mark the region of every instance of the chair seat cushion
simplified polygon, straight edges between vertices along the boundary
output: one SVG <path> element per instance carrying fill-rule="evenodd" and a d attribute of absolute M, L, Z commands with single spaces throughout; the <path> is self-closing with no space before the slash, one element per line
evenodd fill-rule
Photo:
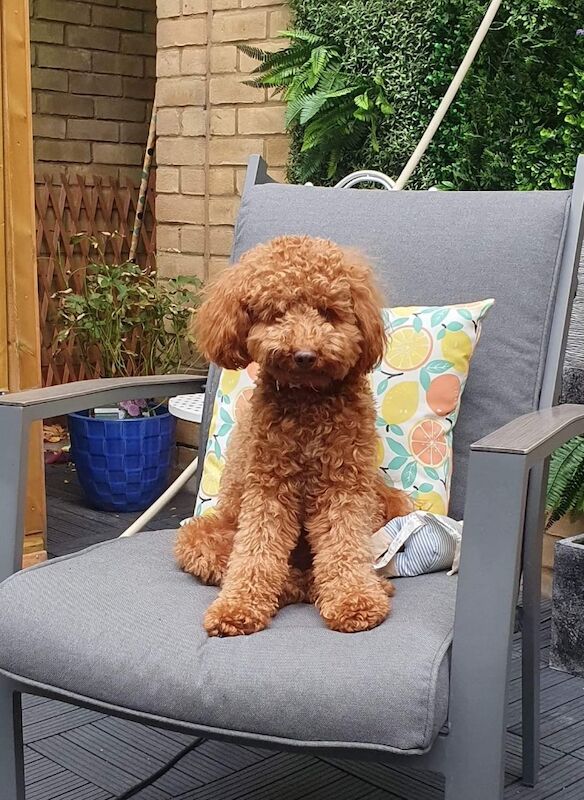
<path fill-rule="evenodd" d="M 393 615 L 374 631 L 345 635 L 327 630 L 313 605 L 298 605 L 282 609 L 267 630 L 247 637 L 208 638 L 201 625 L 204 612 L 218 590 L 204 586 L 176 567 L 171 550 L 176 531 L 157 531 L 108 542 L 18 573 L 0 585 L 0 670 L 33 688 L 48 687 L 66 699 L 88 702 L 109 711 L 128 709 L 143 716 L 145 722 L 180 721 L 198 731 L 287 745 L 365 748 L 415 754 L 428 750 L 447 718 L 450 649 L 457 579 L 441 573 L 397 580 Z"/>

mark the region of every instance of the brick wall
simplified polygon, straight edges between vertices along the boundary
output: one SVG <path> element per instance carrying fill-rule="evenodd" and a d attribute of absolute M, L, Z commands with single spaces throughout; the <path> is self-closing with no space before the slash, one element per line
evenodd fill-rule
<path fill-rule="evenodd" d="M 67 171 L 138 178 L 147 136 L 155 79 L 155 56 L 156 0 L 30 0 L 34 143 L 36 171 L 43 174 Z"/>
<path fill-rule="evenodd" d="M 237 208 L 248 156 L 253 153 L 264 154 L 276 179 L 283 179 L 288 150 L 288 141 L 284 131 L 283 105 L 265 91 L 243 85 L 242 81 L 256 63 L 237 51 L 236 42 L 281 47 L 273 38 L 290 23 L 287 4 L 276 0 L 158 0 L 157 57 L 157 236 L 159 273 L 164 275 L 195 274 L 207 281 L 226 265 L 231 246 L 233 223 Z"/>

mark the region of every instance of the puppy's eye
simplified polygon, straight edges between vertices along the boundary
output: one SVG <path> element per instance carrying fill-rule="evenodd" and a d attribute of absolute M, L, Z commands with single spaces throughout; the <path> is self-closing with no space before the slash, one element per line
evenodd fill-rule
<path fill-rule="evenodd" d="M 266 309 L 261 309 L 257 314 L 258 319 L 263 322 L 267 324 L 271 324 L 278 321 L 282 318 L 284 312 L 280 310 L 272 308 Z"/>
<path fill-rule="evenodd" d="M 323 308 L 325 307 L 319 309 L 319 313 L 321 317 L 330 323 L 334 323 L 338 319 L 338 315 L 330 308 Z"/>

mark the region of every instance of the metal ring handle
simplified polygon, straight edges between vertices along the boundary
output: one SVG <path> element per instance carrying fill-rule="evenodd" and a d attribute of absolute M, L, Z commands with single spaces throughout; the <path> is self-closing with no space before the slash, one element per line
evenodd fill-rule
<path fill-rule="evenodd" d="M 363 182 L 370 182 L 378 184 L 387 190 L 393 190 L 395 186 L 395 182 L 388 176 L 380 171 L 372 170 L 359 170 L 348 175 L 339 181 L 334 188 L 351 188 Z"/>

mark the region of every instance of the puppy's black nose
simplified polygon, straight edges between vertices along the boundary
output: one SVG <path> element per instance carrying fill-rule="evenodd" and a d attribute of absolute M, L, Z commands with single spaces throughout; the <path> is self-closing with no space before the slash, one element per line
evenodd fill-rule
<path fill-rule="evenodd" d="M 316 353 L 306 350 L 302 350 L 294 352 L 294 358 L 295 362 L 299 367 L 306 368 L 313 366 L 316 360 Z"/>

